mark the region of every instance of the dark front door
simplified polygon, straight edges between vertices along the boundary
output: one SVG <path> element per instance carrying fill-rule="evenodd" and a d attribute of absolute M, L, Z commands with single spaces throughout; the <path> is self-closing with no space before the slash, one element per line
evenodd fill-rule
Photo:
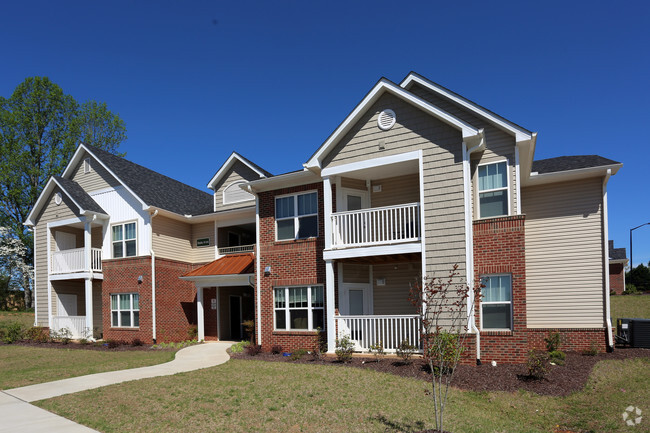
<path fill-rule="evenodd" d="M 242 320 L 241 313 L 241 296 L 230 296 L 229 299 L 230 324 L 230 328 L 231 340 L 238 341 L 242 340 L 241 324 Z"/>

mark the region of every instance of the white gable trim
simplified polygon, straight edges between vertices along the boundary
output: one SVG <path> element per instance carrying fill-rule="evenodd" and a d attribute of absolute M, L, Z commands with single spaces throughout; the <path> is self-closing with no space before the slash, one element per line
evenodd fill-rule
<path fill-rule="evenodd" d="M 207 185 L 207 188 L 213 189 L 216 184 L 221 178 L 234 164 L 237 161 L 241 162 L 260 176 L 260 178 L 267 178 L 266 174 L 250 163 L 244 158 L 235 152 L 233 152 L 230 156 L 213 177 Z"/>
<path fill-rule="evenodd" d="M 515 136 L 517 142 L 531 140 L 532 134 L 520 127 L 463 98 L 436 84 L 414 73 L 410 73 L 402 82 L 400 86 L 408 90 L 414 82 L 451 100 L 492 123 L 499 128 Z"/>
<path fill-rule="evenodd" d="M 371 105 L 377 101 L 384 93 L 388 92 L 410 103 L 442 121 L 461 131 L 464 141 L 469 138 L 478 136 L 480 133 L 478 129 L 442 110 L 428 102 L 416 96 L 384 78 L 382 78 L 357 106 L 337 128 L 310 159 L 305 165 L 308 168 L 321 168 L 321 163 L 325 156 L 335 147 L 338 142 L 354 125 L 358 121 Z"/>

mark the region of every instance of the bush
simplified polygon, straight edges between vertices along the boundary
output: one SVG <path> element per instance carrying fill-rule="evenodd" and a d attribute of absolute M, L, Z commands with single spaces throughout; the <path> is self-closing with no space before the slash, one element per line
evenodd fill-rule
<path fill-rule="evenodd" d="M 595 343 L 593 342 L 592 342 L 589 349 L 585 349 L 582 353 L 587 356 L 596 356 L 598 353 L 598 349 Z"/>
<path fill-rule="evenodd" d="M 370 344 L 369 351 L 374 357 L 376 362 L 379 363 L 383 358 L 385 355 L 385 353 L 382 341 L 379 341 L 377 344 L 371 345 Z"/>
<path fill-rule="evenodd" d="M 72 332 L 66 327 L 65 327 L 60 330 L 58 334 L 58 338 L 61 342 L 63 344 L 68 344 L 72 338 Z"/>
<path fill-rule="evenodd" d="M 193 340 L 197 339 L 198 335 L 198 329 L 197 325 L 189 325 L 187 332 L 188 338 L 189 340 Z"/>
<path fill-rule="evenodd" d="M 246 351 L 247 355 L 251 356 L 255 356 L 261 353 L 262 349 L 261 345 L 255 345 L 251 344 L 247 346 L 246 347 Z"/>
<path fill-rule="evenodd" d="M 308 351 L 304 349 L 298 349 L 294 351 L 293 351 L 290 356 L 290 360 L 295 361 L 299 360 L 305 355 L 309 352 Z"/>
<path fill-rule="evenodd" d="M 317 360 L 321 360 L 323 353 L 327 351 L 327 344 L 326 335 L 321 331 L 323 330 L 319 327 L 315 330 L 314 337 L 313 347 L 312 354 L 313 358 Z"/>
<path fill-rule="evenodd" d="M 246 347 L 250 345 L 250 342 L 246 341 L 242 341 L 232 345 L 230 348 L 231 353 L 237 354 L 238 353 L 242 353 Z"/>
<path fill-rule="evenodd" d="M 250 341 L 253 342 L 255 341 L 255 324 L 254 320 L 247 320 L 242 322 L 242 325 L 245 331 L 249 336 Z"/>
<path fill-rule="evenodd" d="M 138 338 L 136 338 L 132 340 L 131 344 L 134 348 L 135 347 L 143 346 L 143 341 Z"/>
<path fill-rule="evenodd" d="M 110 349 L 114 349 L 120 346 L 120 341 L 110 339 L 106 341 L 107 347 Z"/>
<path fill-rule="evenodd" d="M 462 355 L 464 349 L 461 345 L 459 335 L 450 333 L 445 331 L 440 331 L 434 335 L 430 335 L 427 339 L 429 346 L 427 349 L 426 355 L 436 375 L 441 374 L 447 374 L 452 372 L 455 365 Z"/>
<path fill-rule="evenodd" d="M 566 356 L 567 355 L 563 352 L 558 350 L 554 350 L 556 351 L 549 352 L 548 357 L 549 355 L 549 361 L 554 363 L 557 365 L 564 365 Z"/>
<path fill-rule="evenodd" d="M 351 340 L 349 336 L 345 335 L 341 339 L 337 339 L 336 344 L 335 353 L 339 362 L 350 362 L 355 346 Z"/>
<path fill-rule="evenodd" d="M 555 331 L 553 331 L 548 333 L 548 336 L 543 339 L 546 343 L 546 347 L 548 352 L 552 352 L 557 351 L 559 347 L 561 342 L 561 338 L 559 332 Z"/>
<path fill-rule="evenodd" d="M 275 355 L 282 353 L 283 349 L 281 345 L 273 345 L 271 348 L 271 353 Z"/>
<path fill-rule="evenodd" d="M 412 362 L 412 358 L 416 351 L 416 347 L 412 345 L 405 339 L 400 343 L 396 349 L 396 354 L 402 358 L 404 364 L 409 364 Z"/>
<path fill-rule="evenodd" d="M 24 330 L 21 324 L 17 322 L 13 322 L 3 325 L 0 329 L 0 339 L 6 344 L 11 344 L 23 338 Z"/>
<path fill-rule="evenodd" d="M 49 334 L 47 328 L 43 327 L 36 327 L 36 326 L 28 329 L 25 334 L 25 338 L 31 341 L 38 343 L 46 343 L 49 339 Z"/>
<path fill-rule="evenodd" d="M 529 377 L 536 380 L 541 380 L 545 378 L 547 372 L 547 368 L 548 356 L 546 352 L 540 351 L 531 350 L 528 354 L 527 367 Z"/>
<path fill-rule="evenodd" d="M 625 295 L 635 295 L 640 293 L 640 291 L 634 284 L 630 283 L 626 283 L 625 288 L 625 289 L 622 294 Z"/>

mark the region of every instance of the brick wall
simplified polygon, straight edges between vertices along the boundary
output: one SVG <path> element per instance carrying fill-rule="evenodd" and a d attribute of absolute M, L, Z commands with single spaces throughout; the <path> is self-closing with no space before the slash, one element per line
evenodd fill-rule
<path fill-rule="evenodd" d="M 152 333 L 151 256 L 108 260 L 103 261 L 102 303 L 103 319 L 103 338 L 130 342 L 137 338 L 148 344 L 153 340 Z M 156 258 L 156 310 L 157 342 L 163 342 L 187 340 L 189 326 L 196 323 L 196 291 L 191 282 L 182 281 L 178 278 L 192 269 L 192 264 L 165 259 Z M 140 323 L 138 328 L 111 328 L 111 312 L 110 295 L 116 293 L 139 293 Z M 138 276 L 142 276 L 142 283 L 138 283 Z"/>
<path fill-rule="evenodd" d="M 624 265 L 621 263 L 615 263 L 609 264 L 610 286 L 610 290 L 612 290 L 617 294 L 622 294 L 624 290 Z"/>
<path fill-rule="evenodd" d="M 512 305 L 513 319 L 511 331 L 480 331 L 481 359 L 484 362 L 496 361 L 502 363 L 517 363 L 526 361 L 528 347 L 526 317 L 525 237 L 524 227 L 525 217 L 522 215 L 481 220 L 473 222 L 474 244 L 474 276 L 477 281 L 483 275 L 504 273 L 511 274 L 512 280 Z M 480 329 L 480 303 L 478 298 L 475 307 L 477 328 Z M 466 351 L 467 356 L 475 357 L 475 349 Z M 475 343 L 472 338 L 470 342 L 472 349 Z"/>
<path fill-rule="evenodd" d="M 560 342 L 559 350 L 566 351 L 580 351 L 592 349 L 592 345 L 600 352 L 605 352 L 607 347 L 606 334 L 606 330 L 602 329 L 578 329 L 574 328 L 568 329 L 552 329 L 529 329 L 528 333 L 529 349 L 537 349 L 546 350 L 546 344 L 544 340 L 551 332 L 560 332 Z"/>
<path fill-rule="evenodd" d="M 281 345 L 284 350 L 291 351 L 300 348 L 311 350 L 315 342 L 315 333 L 311 331 L 274 331 L 273 288 L 277 287 L 316 284 L 325 286 L 325 265 L 322 254 L 324 248 L 323 199 L 323 192 L 322 183 L 318 183 L 259 193 L 260 231 L 260 261 L 261 283 L 260 287 L 261 307 L 261 322 L 262 344 L 263 350 L 269 351 L 273 345 Z M 318 237 L 309 239 L 275 242 L 275 196 L 280 195 L 316 190 L 318 194 Z M 269 275 L 264 275 L 264 269 L 268 266 L 272 267 Z"/>

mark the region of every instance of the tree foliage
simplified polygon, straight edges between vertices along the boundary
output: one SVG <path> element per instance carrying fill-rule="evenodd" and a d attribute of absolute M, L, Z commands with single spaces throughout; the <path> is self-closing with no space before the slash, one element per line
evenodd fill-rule
<path fill-rule="evenodd" d="M 640 264 L 626 273 L 626 282 L 630 283 L 635 286 L 637 290 L 642 291 L 650 291 L 650 261 L 647 266 Z"/>
<path fill-rule="evenodd" d="M 23 224 L 49 178 L 54 175 L 60 175 L 80 142 L 96 146 L 116 154 L 118 147 L 126 138 L 126 127 L 119 115 L 112 113 L 105 104 L 92 101 L 80 104 L 71 96 L 64 93 L 62 89 L 46 77 L 30 77 L 17 86 L 10 98 L 0 97 L 0 210 L 0 226 L 10 227 L 11 232 L 27 249 L 27 263 L 33 263 L 33 234 L 24 228 Z"/>
<path fill-rule="evenodd" d="M 5 309 L 8 305 L 9 298 L 22 288 L 31 288 L 33 284 L 33 266 L 29 263 L 28 250 L 22 242 L 6 227 L 0 227 L 0 310 Z"/>

